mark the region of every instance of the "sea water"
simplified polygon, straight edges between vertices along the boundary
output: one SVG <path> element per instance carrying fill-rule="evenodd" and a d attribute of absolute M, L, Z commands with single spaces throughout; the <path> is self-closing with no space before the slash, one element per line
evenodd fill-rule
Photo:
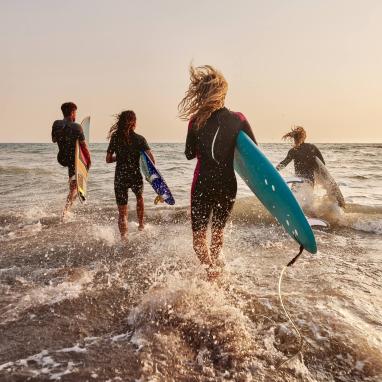
<path fill-rule="evenodd" d="M 281 363 L 294 355 L 300 346 L 296 333 L 281 308 L 278 295 L 278 278 L 283 267 L 298 252 L 298 246 L 263 208 L 243 182 L 239 179 L 236 205 L 225 231 L 224 256 L 225 272 L 217 282 L 209 283 L 193 251 L 189 213 L 190 190 L 195 162 L 186 160 L 183 154 L 184 144 L 151 144 L 158 167 L 176 198 L 176 206 L 154 205 L 155 195 L 149 184 L 145 183 L 146 230 L 138 231 L 134 194 L 129 195 L 129 242 L 123 245 L 119 239 L 113 186 L 114 166 L 105 162 L 106 144 L 91 144 L 93 166 L 90 171 L 88 202 L 82 206 L 78 201 L 68 219 L 62 224 L 60 217 L 67 193 L 67 171 L 56 162 L 57 147 L 52 144 L 0 144 L 0 380 L 125 381 L 382 381 L 382 144 L 318 144 L 329 170 L 340 186 L 347 203 L 345 211 L 339 209 L 318 186 L 314 195 L 303 193 L 297 195 L 307 214 L 327 221 L 331 228 L 315 231 L 319 251 L 315 256 L 305 252 L 286 273 L 281 287 L 284 303 L 304 339 L 302 353 L 280 367 Z M 261 148 L 275 165 L 283 159 L 290 147 L 285 144 L 262 144 Z M 292 164 L 282 173 L 286 176 L 293 174 Z"/>

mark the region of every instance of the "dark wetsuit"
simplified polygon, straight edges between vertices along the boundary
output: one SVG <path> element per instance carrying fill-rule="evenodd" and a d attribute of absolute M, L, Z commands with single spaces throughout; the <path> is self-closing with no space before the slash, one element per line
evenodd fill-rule
<path fill-rule="evenodd" d="M 118 136 L 115 132 L 112 136 L 107 151 L 108 153 L 112 154 L 116 153 L 116 162 L 114 185 L 116 201 L 117 205 L 126 205 L 128 201 L 128 189 L 130 188 L 136 196 L 140 196 L 143 191 L 143 181 L 140 169 L 140 152 L 150 150 L 146 140 L 144 137 L 133 132 L 130 136 L 130 142 L 127 142 L 125 138 Z"/>
<path fill-rule="evenodd" d="M 195 170 L 191 193 L 191 215 L 193 231 L 198 231 L 207 227 L 212 211 L 212 222 L 213 228 L 224 228 L 235 200 L 237 189 L 237 184 L 233 165 L 235 144 L 238 133 L 242 130 L 256 143 L 252 130 L 244 115 L 230 111 L 226 108 L 222 108 L 213 113 L 202 128 L 197 128 L 190 120 L 186 142 L 185 153 L 188 160 L 197 157 L 198 161 Z"/>
<path fill-rule="evenodd" d="M 63 166 L 68 168 L 68 174 L 71 179 L 75 174 L 75 148 L 77 140 L 84 141 L 85 139 L 82 127 L 78 124 L 65 119 L 63 120 L 58 120 L 54 121 L 52 128 L 52 141 L 58 143 L 59 151 L 57 157 L 57 161 Z"/>
<path fill-rule="evenodd" d="M 314 158 L 318 157 L 325 165 L 325 162 L 320 151 L 315 145 L 308 143 L 302 143 L 300 146 L 291 148 L 286 157 L 278 166 L 279 169 L 286 167 L 293 159 L 294 161 L 295 175 L 307 179 L 313 183 L 315 179 L 314 173 L 317 168 L 317 164 Z"/>

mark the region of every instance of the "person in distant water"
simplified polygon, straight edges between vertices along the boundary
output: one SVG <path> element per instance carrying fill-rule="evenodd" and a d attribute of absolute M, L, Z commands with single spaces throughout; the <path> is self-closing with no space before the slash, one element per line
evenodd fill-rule
<path fill-rule="evenodd" d="M 119 213 L 118 225 L 122 239 L 127 239 L 128 229 L 128 189 L 130 188 L 136 196 L 137 203 L 136 208 L 139 225 L 139 230 L 144 230 L 144 209 L 143 188 L 143 179 L 140 170 L 140 152 L 144 150 L 155 164 L 155 159 L 145 138 L 135 132 L 136 124 L 136 115 L 132 110 L 124 111 L 118 114 L 114 124 L 110 129 L 108 136 L 110 142 L 107 150 L 106 161 L 108 163 L 116 162 L 114 185 L 115 195 Z"/>
<path fill-rule="evenodd" d="M 78 140 L 84 154 L 89 164 L 89 169 L 91 164 L 90 152 L 86 143 L 83 131 L 81 125 L 75 122 L 76 118 L 77 106 L 72 102 L 67 102 L 61 105 L 61 109 L 63 114 L 64 119 L 54 121 L 52 128 L 52 142 L 57 143 L 59 150 L 57 157 L 57 161 L 64 167 L 68 167 L 69 185 L 69 191 L 63 213 L 63 218 L 66 215 L 73 203 L 77 195 L 75 173 L 75 151 L 76 141 Z"/>
<path fill-rule="evenodd" d="M 280 170 L 284 168 L 293 160 L 294 160 L 295 175 L 304 179 L 312 185 L 315 183 L 315 172 L 318 167 L 315 158 L 317 157 L 325 164 L 323 157 L 319 149 L 314 145 L 309 143 L 305 143 L 306 136 L 306 132 L 304 128 L 300 126 L 296 126 L 288 133 L 282 137 L 284 140 L 289 139 L 294 139 L 294 147 L 290 149 L 285 159 L 276 166 L 277 170 Z"/>
<path fill-rule="evenodd" d="M 224 229 L 235 201 L 237 190 L 237 184 L 233 164 L 236 139 L 241 129 L 256 143 L 255 137 L 249 124 L 243 114 L 230 111 L 224 106 L 228 85 L 223 75 L 211 66 L 207 65 L 199 67 L 190 66 L 190 84 L 185 96 L 178 106 L 181 120 L 189 120 L 185 149 L 185 155 L 188 160 L 197 158 L 197 162 L 191 189 L 191 216 L 193 235 L 193 247 L 200 261 L 207 269 L 207 275 L 211 280 L 220 274 L 224 265 L 220 255 L 223 244 Z M 212 231 L 210 249 L 207 243 L 207 229 L 209 220 L 212 214 Z"/>

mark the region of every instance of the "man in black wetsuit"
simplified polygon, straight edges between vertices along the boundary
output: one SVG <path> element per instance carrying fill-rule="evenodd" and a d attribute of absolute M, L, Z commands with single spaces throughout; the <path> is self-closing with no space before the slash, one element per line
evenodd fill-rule
<path fill-rule="evenodd" d="M 75 173 L 75 149 L 77 139 L 90 166 L 91 162 L 89 152 L 81 125 L 75 123 L 77 107 L 73 102 L 67 102 L 61 105 L 61 109 L 64 117 L 63 119 L 54 121 L 52 128 L 52 142 L 57 143 L 59 150 L 57 157 L 57 161 L 64 167 L 68 167 L 69 185 L 69 191 L 63 213 L 63 218 L 66 215 L 73 203 L 77 195 Z"/>
<path fill-rule="evenodd" d="M 294 139 L 294 147 L 290 149 L 285 159 L 279 163 L 276 167 L 279 171 L 284 168 L 293 160 L 294 160 L 295 175 L 309 181 L 313 186 L 315 182 L 315 172 L 318 167 L 315 158 L 317 157 L 325 164 L 323 157 L 319 149 L 314 145 L 309 143 L 305 143 L 306 133 L 303 127 L 297 126 L 290 132 L 283 136 L 283 139 Z"/>

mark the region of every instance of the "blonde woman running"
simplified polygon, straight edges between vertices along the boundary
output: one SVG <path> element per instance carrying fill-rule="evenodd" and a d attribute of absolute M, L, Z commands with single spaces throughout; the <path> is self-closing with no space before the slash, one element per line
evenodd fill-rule
<path fill-rule="evenodd" d="M 232 112 L 224 106 L 228 85 L 222 74 L 211 66 L 190 67 L 190 84 L 185 96 L 179 105 L 180 118 L 189 121 L 185 150 L 185 154 L 188 160 L 197 158 L 197 162 L 191 189 L 191 215 L 193 235 L 193 247 L 201 263 L 206 266 L 208 275 L 211 279 L 219 275 L 224 264 L 219 257 L 223 243 L 224 228 L 228 219 L 236 198 L 237 184 L 233 165 L 235 144 L 238 133 L 242 130 L 256 143 L 252 130 L 244 115 L 238 112 Z M 207 227 L 212 214 L 212 231 L 210 249 L 207 243 Z"/>

